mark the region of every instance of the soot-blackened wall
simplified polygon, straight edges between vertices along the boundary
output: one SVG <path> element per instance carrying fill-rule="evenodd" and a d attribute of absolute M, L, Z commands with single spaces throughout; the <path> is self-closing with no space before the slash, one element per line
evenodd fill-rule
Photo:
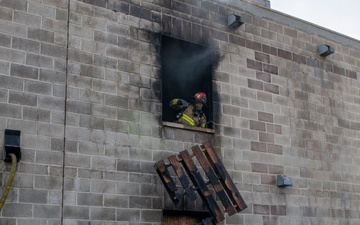
<path fill-rule="evenodd" d="M 163 121 L 168 121 L 172 122 L 176 120 L 176 116 L 178 113 L 171 109 L 169 105 L 170 100 L 176 98 L 180 98 L 193 103 L 193 97 L 196 92 L 205 92 L 209 103 L 202 109 L 210 122 L 212 119 L 212 85 L 213 67 L 214 49 L 213 49 L 188 42 L 172 38 L 167 36 L 163 36 L 162 39 L 161 63 L 162 79 L 162 83 Z"/>
<path fill-rule="evenodd" d="M 0 224 L 22 225 L 33 224 L 47 225 L 54 224 L 69 225 L 162 224 L 163 210 L 195 211 L 201 208 L 200 204 L 185 201 L 180 208 L 168 204 L 167 195 L 153 167 L 154 162 L 206 141 L 211 142 L 226 167 L 248 206 L 246 210 L 225 219 L 225 224 L 359 224 L 359 196 L 359 99 L 360 45 L 358 41 L 245 1 L 218 0 L 172 1 L 67 0 L 59 1 L 2 0 L 0 5 L 0 134 L 4 135 L 4 129 L 21 130 L 21 143 L 22 155 L 9 196 L 0 215 Z M 212 104 L 207 113 L 214 119 L 215 126 L 212 132 L 186 130 L 162 125 L 163 121 L 172 120 L 165 108 L 173 89 L 180 90 L 182 82 L 163 87 L 164 72 L 171 75 L 172 67 L 166 68 L 162 50 L 164 41 L 172 40 L 184 47 L 178 54 L 187 56 L 188 52 L 215 53 L 215 60 L 206 57 L 199 62 L 208 63 L 204 75 L 213 77 L 211 83 L 201 83 L 209 94 Z M 243 16 L 245 23 L 235 30 L 227 26 L 227 16 L 233 13 Z M 287 175 L 293 182 L 293 187 L 277 188 L 274 182 L 277 174 Z M 320 44 L 331 45 L 336 52 L 328 57 L 318 56 L 317 49 Z M 9 167 L 0 161 L 2 190 L 8 177 Z M 182 66 L 176 69 L 176 75 L 190 74 L 198 69 L 180 72 L 191 67 Z M 189 98 L 193 93 L 180 97 Z"/>

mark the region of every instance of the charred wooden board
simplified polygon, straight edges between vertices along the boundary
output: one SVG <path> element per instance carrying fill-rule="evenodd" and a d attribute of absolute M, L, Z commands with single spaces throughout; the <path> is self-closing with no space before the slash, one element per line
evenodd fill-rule
<path fill-rule="evenodd" d="M 172 155 L 168 157 L 168 159 L 174 170 L 176 174 L 179 178 L 180 182 L 182 185 L 188 198 L 192 201 L 195 201 L 197 198 L 197 196 L 187 177 L 183 168 L 179 162 L 178 158 L 174 155 Z"/>
<path fill-rule="evenodd" d="M 172 200 L 175 205 L 179 203 L 179 201 L 182 196 L 181 194 L 177 192 L 177 188 L 175 183 L 170 175 L 169 171 L 168 171 L 166 166 L 163 160 L 160 160 L 156 162 L 154 166 L 161 180 L 164 185 L 166 190 L 170 196 Z"/>
<path fill-rule="evenodd" d="M 232 202 L 237 206 L 236 209 L 238 212 L 243 210 L 247 208 L 247 206 L 241 195 L 232 180 L 223 164 L 213 148 L 209 142 L 205 142 L 204 141 L 203 146 L 205 149 L 205 155 L 211 164 L 219 179 L 226 191 Z"/>
<path fill-rule="evenodd" d="M 233 215 L 237 212 L 228 196 L 219 180 L 217 176 L 206 157 L 205 156 L 199 146 L 195 146 L 191 148 L 203 169 L 205 173 L 213 187 L 215 191 L 227 212 L 229 216 Z"/>
<path fill-rule="evenodd" d="M 215 219 L 216 223 L 223 221 L 225 218 L 211 193 L 202 177 L 201 176 L 197 168 L 188 152 L 185 150 L 179 153 L 182 160 L 181 162 L 188 174 L 194 185 L 198 188 L 198 192 L 204 203 L 208 207 L 211 214 Z"/>

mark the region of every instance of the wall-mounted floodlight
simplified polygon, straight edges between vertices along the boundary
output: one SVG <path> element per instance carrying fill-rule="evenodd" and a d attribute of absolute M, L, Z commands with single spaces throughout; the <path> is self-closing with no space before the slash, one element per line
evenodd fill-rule
<path fill-rule="evenodd" d="M 14 154 L 16 157 L 16 158 L 18 162 L 21 158 L 20 143 L 20 135 L 21 131 L 17 130 L 15 130 L 5 129 L 4 142 L 5 147 L 4 152 L 4 161 L 11 162 L 12 160 L 10 154 Z"/>
<path fill-rule="evenodd" d="M 318 49 L 319 55 L 325 57 L 329 55 L 334 53 L 335 52 L 334 48 L 328 45 L 323 44 L 319 46 Z"/>
<path fill-rule="evenodd" d="M 292 180 L 288 177 L 284 175 L 277 175 L 276 180 L 276 185 L 279 187 L 293 186 Z"/>
<path fill-rule="evenodd" d="M 228 16 L 228 27 L 233 28 L 233 29 L 237 28 L 243 24 L 244 24 L 244 21 L 242 17 L 238 15 L 232 14 Z"/>

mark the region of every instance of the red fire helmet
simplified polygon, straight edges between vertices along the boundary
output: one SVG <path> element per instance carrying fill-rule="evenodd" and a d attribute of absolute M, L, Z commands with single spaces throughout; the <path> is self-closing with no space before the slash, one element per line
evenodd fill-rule
<path fill-rule="evenodd" d="M 199 92 L 195 94 L 194 97 L 195 101 L 198 102 L 199 102 L 205 105 L 207 101 L 207 97 L 205 93 L 203 92 Z"/>

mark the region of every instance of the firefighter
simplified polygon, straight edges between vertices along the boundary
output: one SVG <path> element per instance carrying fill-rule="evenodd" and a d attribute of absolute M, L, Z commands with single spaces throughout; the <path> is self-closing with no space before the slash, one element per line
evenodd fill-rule
<path fill-rule="evenodd" d="M 193 96 L 194 100 L 192 103 L 190 103 L 182 99 L 175 98 L 170 101 L 170 107 L 180 112 L 177 116 L 177 122 L 184 124 L 184 125 L 201 127 L 203 128 L 207 127 L 207 123 L 205 114 L 203 113 L 202 108 L 206 104 L 207 100 L 207 95 L 203 92 L 198 92 Z"/>

